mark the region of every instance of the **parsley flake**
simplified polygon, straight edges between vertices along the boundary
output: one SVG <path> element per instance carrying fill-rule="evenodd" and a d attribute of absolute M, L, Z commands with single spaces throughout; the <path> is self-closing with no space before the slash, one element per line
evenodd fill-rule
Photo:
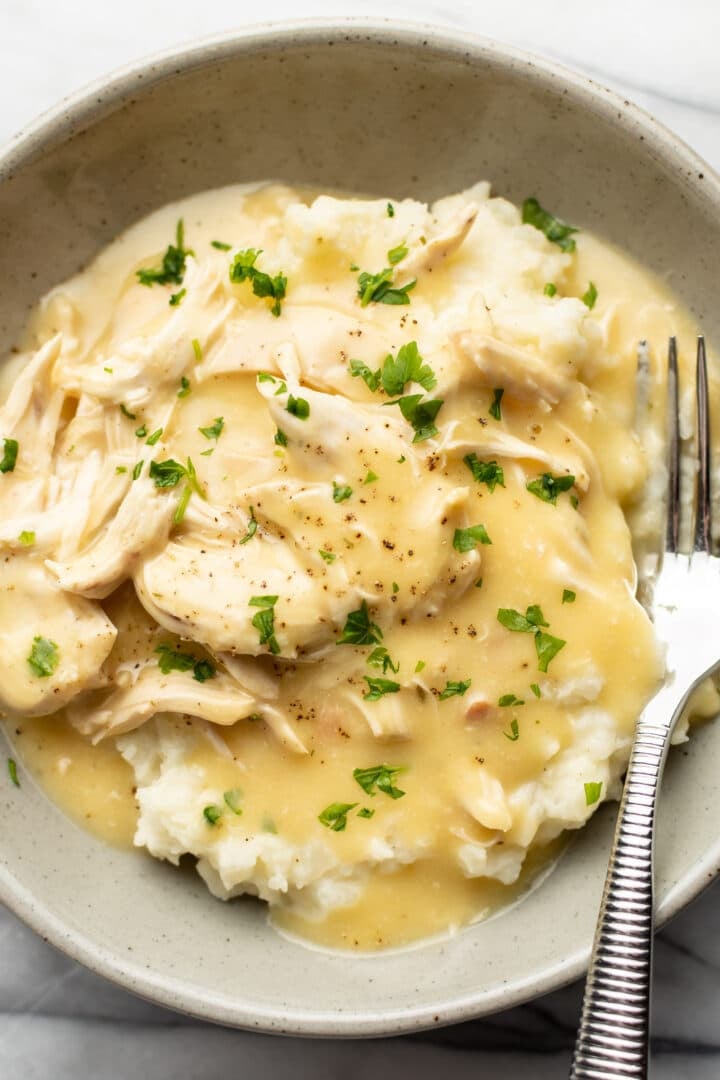
<path fill-rule="evenodd" d="M 367 659 L 367 663 L 372 666 L 381 668 L 384 674 L 389 670 L 396 674 L 399 670 L 399 663 L 394 663 L 387 650 L 384 646 L 378 646 L 372 650 Z"/>
<path fill-rule="evenodd" d="M 530 688 L 534 696 L 539 700 L 541 696 L 541 691 L 539 685 L 535 683 L 530 684 Z"/>
<path fill-rule="evenodd" d="M 140 284 L 147 286 L 171 284 L 182 284 L 186 265 L 186 256 L 193 253 L 184 247 L 184 224 L 182 218 L 177 222 L 175 244 L 169 245 L 163 257 L 161 269 L 145 268 L 135 271 Z"/>
<path fill-rule="evenodd" d="M 370 819 L 374 816 L 375 810 L 367 807 L 363 807 L 362 809 L 358 811 L 358 817 L 365 819 Z"/>
<path fill-rule="evenodd" d="M 243 545 L 250 541 L 257 531 L 257 522 L 254 515 L 254 509 L 251 505 L 249 508 L 250 512 L 248 524 L 246 533 L 238 540 L 238 546 Z"/>
<path fill-rule="evenodd" d="M 223 810 L 221 806 L 211 804 L 204 807 L 203 810 L 203 815 L 208 824 L 214 827 L 222 816 Z"/>
<path fill-rule="evenodd" d="M 415 674 L 420 672 L 426 667 L 425 661 L 420 660 L 416 663 L 415 670 Z"/>
<path fill-rule="evenodd" d="M 10 438 L 3 438 L 3 456 L 0 462 L 0 473 L 6 473 L 14 471 L 17 459 L 19 444 L 17 440 Z"/>
<path fill-rule="evenodd" d="M 463 696 L 471 685 L 471 679 L 457 681 L 447 681 L 445 688 L 439 693 L 439 700 L 443 701 L 455 696 Z"/>
<path fill-rule="evenodd" d="M 363 696 L 364 700 L 372 702 L 379 700 L 387 694 L 398 692 L 401 688 L 400 684 L 394 681 L 380 677 L 375 677 L 363 676 L 368 685 L 369 689 Z"/>
<path fill-rule="evenodd" d="M 378 476 L 373 470 L 368 470 L 367 474 L 363 482 L 364 486 L 365 485 L 372 483 L 378 480 Z"/>
<path fill-rule="evenodd" d="M 526 489 L 540 499 L 553 505 L 557 505 L 557 499 L 559 494 L 572 488 L 575 483 L 574 475 L 554 476 L 550 472 L 545 472 L 539 477 L 526 484 Z"/>
<path fill-rule="evenodd" d="M 15 760 L 9 757 L 7 760 L 7 769 L 10 780 L 15 787 L 19 788 L 20 784 L 17 772 L 17 766 Z"/>
<path fill-rule="evenodd" d="M 459 552 L 464 553 L 474 550 L 477 544 L 490 545 L 492 542 L 485 528 L 481 523 L 464 529 L 456 528 L 454 532 L 453 543 L 453 548 Z"/>
<path fill-rule="evenodd" d="M 224 417 L 216 417 L 212 425 L 198 428 L 199 432 L 208 440 L 218 440 L 224 428 Z"/>
<path fill-rule="evenodd" d="M 243 812 L 241 804 L 243 796 L 242 788 L 237 787 L 227 790 L 223 794 L 223 799 L 227 807 L 237 816 L 241 816 Z"/>
<path fill-rule="evenodd" d="M 506 707 L 521 706 L 525 704 L 524 700 L 517 698 L 515 694 L 511 693 L 500 696 L 497 704 L 501 707 Z"/>
<path fill-rule="evenodd" d="M 503 732 L 504 736 L 510 741 L 516 741 L 519 737 L 519 727 L 517 719 L 513 717 L 510 725 L 511 733 Z"/>
<path fill-rule="evenodd" d="M 201 362 L 203 354 L 201 345 L 199 339 L 195 338 L 191 340 L 191 343 L 196 362 Z"/>
<path fill-rule="evenodd" d="M 158 663 L 161 673 L 168 674 L 174 670 L 183 672 L 192 670 L 194 679 L 199 682 L 204 682 L 216 675 L 216 669 L 208 660 L 198 659 L 193 655 L 174 649 L 171 644 L 164 642 L 157 646 L 154 651 L 159 656 Z"/>
<path fill-rule="evenodd" d="M 137 462 L 134 467 L 132 471 L 132 480 L 134 481 L 138 479 L 141 475 L 144 464 L 144 459 Z"/>
<path fill-rule="evenodd" d="M 143 424 L 135 430 L 134 434 L 138 438 L 145 438 L 147 435 L 147 428 L 145 424 Z"/>
<path fill-rule="evenodd" d="M 255 263 L 263 249 L 250 249 L 237 252 L 230 267 L 230 281 L 236 284 L 247 281 L 251 282 L 254 295 L 260 298 L 270 298 L 274 301 L 270 308 L 272 316 L 278 317 L 281 313 L 281 301 L 286 297 L 287 279 L 282 272 L 272 277 L 256 268 Z"/>
<path fill-rule="evenodd" d="M 331 563 L 335 561 L 337 557 L 337 554 L 321 549 L 320 548 L 319 554 L 323 560 L 327 563 Z"/>
<path fill-rule="evenodd" d="M 183 299 L 187 293 L 187 288 L 183 288 L 170 296 L 169 301 L 170 306 L 179 306 Z"/>
<path fill-rule="evenodd" d="M 228 251 L 232 249 L 232 245 L 218 240 L 211 240 L 211 246 L 216 249 L 222 251 Z"/>
<path fill-rule="evenodd" d="M 183 398 L 188 396 L 191 391 L 190 383 L 186 376 L 183 375 L 181 378 L 181 389 L 177 393 L 177 398 Z"/>
<path fill-rule="evenodd" d="M 581 298 L 583 303 L 591 310 L 594 308 L 598 295 L 597 289 L 594 283 L 590 281 L 587 289 Z"/>
<path fill-rule="evenodd" d="M 360 299 L 362 308 L 372 302 L 393 305 L 406 305 L 410 303 L 409 292 L 417 285 L 417 280 L 413 279 L 402 286 L 395 286 L 393 278 L 394 271 L 392 267 L 388 267 L 374 275 L 364 271 L 359 274 L 357 295 Z"/>
<path fill-rule="evenodd" d="M 394 397 L 403 394 L 405 387 L 408 383 L 416 383 L 423 387 L 428 392 L 436 386 L 437 380 L 433 371 L 424 361 L 418 350 L 417 341 L 410 341 L 399 348 L 396 357 L 389 353 L 383 363 L 381 376 L 383 388 L 389 396 Z"/>
<path fill-rule="evenodd" d="M 600 797 L 602 788 L 602 782 L 586 782 L 584 785 L 586 804 L 588 807 L 597 803 Z"/>
<path fill-rule="evenodd" d="M 345 803 L 335 802 L 326 807 L 318 816 L 320 823 L 325 826 L 336 832 L 344 831 L 347 824 L 347 814 L 359 804 L 357 802 L 349 804 Z"/>
<path fill-rule="evenodd" d="M 333 481 L 333 502 L 340 503 L 351 497 L 352 493 L 352 488 L 347 485 L 340 485 Z"/>
<path fill-rule="evenodd" d="M 395 210 L 393 204 L 389 201 L 386 206 L 386 212 L 388 217 L 392 219 L 395 215 Z"/>
<path fill-rule="evenodd" d="M 545 674 L 549 664 L 561 649 L 566 645 L 565 641 L 545 632 L 542 628 L 549 625 L 545 619 L 539 605 L 531 605 L 526 610 L 525 616 L 514 609 L 498 609 L 497 619 L 506 629 L 516 632 L 533 633 L 538 662 L 538 669 Z"/>
<path fill-rule="evenodd" d="M 375 645 L 381 643 L 383 636 L 381 629 L 371 620 L 367 602 L 363 600 L 359 609 L 348 614 L 342 633 L 336 644 L 364 645 Z"/>
<path fill-rule="evenodd" d="M 395 778 L 404 771 L 406 767 L 381 764 L 363 769 L 359 768 L 353 771 L 353 776 L 356 781 L 368 795 L 374 796 L 378 790 L 393 799 L 399 799 L 405 795 L 404 791 L 395 786 Z"/>
<path fill-rule="evenodd" d="M 125 403 L 120 403 L 120 409 L 122 413 L 126 417 L 131 420 L 136 420 L 136 414 L 130 412 Z"/>
<path fill-rule="evenodd" d="M 36 677 L 43 678 L 51 676 L 57 668 L 59 661 L 59 648 L 57 644 L 44 637 L 38 635 L 34 637 L 31 651 L 26 660 Z"/>
<path fill-rule="evenodd" d="M 283 431 L 278 428 L 274 437 L 274 444 L 284 447 L 288 445 L 288 441 L 287 437 Z"/>
<path fill-rule="evenodd" d="M 158 428 L 150 434 L 146 440 L 146 445 L 153 446 L 159 441 L 163 434 L 163 428 Z"/>
<path fill-rule="evenodd" d="M 555 284 L 550 282 L 544 286 L 543 292 L 544 296 L 553 297 L 557 294 L 557 288 Z"/>
<path fill-rule="evenodd" d="M 497 421 L 501 421 L 502 417 L 501 408 L 501 403 L 504 393 L 504 388 L 497 388 L 493 390 L 493 398 L 489 408 L 490 415 Z"/>
<path fill-rule="evenodd" d="M 299 419 L 306 420 L 310 414 L 310 406 L 307 400 L 300 397 L 295 397 L 289 393 L 286 407 L 286 411 Z"/>
<path fill-rule="evenodd" d="M 438 429 L 434 422 L 443 403 L 443 399 L 422 400 L 423 394 L 404 396 L 394 401 L 385 403 L 387 405 L 398 405 L 404 418 L 409 422 L 415 431 L 413 443 L 421 442 L 438 434 Z"/>
<path fill-rule="evenodd" d="M 252 626 L 259 631 L 259 645 L 267 644 L 270 653 L 276 655 L 280 653 L 280 647 L 274 632 L 274 607 L 278 599 L 278 595 L 263 595 L 252 597 L 249 601 L 249 606 L 261 608 L 253 617 L 251 621 Z"/>
<path fill-rule="evenodd" d="M 405 258 L 408 253 L 407 245 L 401 244 L 387 251 L 387 259 L 391 266 L 394 266 Z"/>
<path fill-rule="evenodd" d="M 565 588 L 562 594 L 562 603 L 572 603 L 576 600 L 576 595 L 575 591 Z"/>
<path fill-rule="evenodd" d="M 378 389 L 380 383 L 381 373 L 380 368 L 374 372 L 362 361 L 353 359 L 350 362 L 349 370 L 352 377 L 361 377 L 371 391 L 374 392 Z"/>
<path fill-rule="evenodd" d="M 36 540 L 36 535 L 34 531 L 23 530 L 19 533 L 18 539 L 21 545 L 28 547 L 33 545 Z"/>
<path fill-rule="evenodd" d="M 531 225 L 544 233 L 548 240 L 558 245 L 563 252 L 571 253 L 575 251 L 576 243 L 572 236 L 578 229 L 567 224 L 543 209 L 535 197 L 525 199 L 522 209 L 522 223 Z"/>
<path fill-rule="evenodd" d="M 478 459 L 477 455 L 473 452 L 465 456 L 463 460 L 475 479 L 479 483 L 485 483 L 492 494 L 496 486 L 504 487 L 504 469 L 494 460 L 485 462 Z"/>

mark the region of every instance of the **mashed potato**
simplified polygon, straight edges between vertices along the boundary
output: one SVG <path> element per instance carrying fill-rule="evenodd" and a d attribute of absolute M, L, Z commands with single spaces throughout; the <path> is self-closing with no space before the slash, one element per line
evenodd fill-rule
<path fill-rule="evenodd" d="M 0 621 L 5 668 L 0 705 L 18 724 L 20 748 L 32 768 L 52 724 L 52 755 L 93 765 L 78 741 L 116 747 L 132 771 L 132 793 L 110 777 L 104 795 L 93 780 L 93 821 L 109 816 L 108 798 L 137 808 L 133 843 L 172 863 L 190 852 L 210 891 L 224 900 L 248 892 L 268 902 L 284 925 L 332 944 L 366 947 L 403 942 L 468 921 L 507 899 L 563 831 L 581 827 L 605 799 L 617 797 L 635 720 L 663 673 L 650 622 L 637 602 L 628 509 L 637 539 L 652 541 L 658 507 L 645 498 L 648 458 L 638 437 L 635 389 L 638 340 L 645 337 L 660 348 L 687 324 L 661 287 L 615 251 L 553 219 L 532 199 L 520 210 L 480 185 L 435 203 L 337 198 L 275 186 L 208 192 L 156 213 L 127 232 L 81 274 L 47 297 L 33 323 L 28 351 L 10 366 L 0 428 L 6 468 L 0 478 L 0 543 L 4 550 Z M 85 806 L 82 766 L 66 798 Z"/>

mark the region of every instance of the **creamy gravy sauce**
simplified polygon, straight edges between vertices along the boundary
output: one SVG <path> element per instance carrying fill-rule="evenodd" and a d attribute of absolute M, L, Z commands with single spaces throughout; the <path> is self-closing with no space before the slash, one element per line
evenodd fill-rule
<path fill-rule="evenodd" d="M 326 946 L 363 949 L 397 946 L 471 922 L 516 899 L 557 852 L 557 843 L 533 847 L 517 883 L 467 877 L 456 862 L 458 840 L 487 840 L 502 823 L 473 816 L 457 796 L 484 766 L 507 790 L 534 779 L 574 737 L 567 706 L 553 699 L 554 689 L 583 675 L 589 665 L 605 678 L 593 705 L 615 716 L 619 741 L 629 739 L 635 718 L 659 681 L 660 669 L 649 621 L 630 597 L 635 582 L 629 535 L 621 507 L 640 493 L 647 465 L 632 432 L 635 403 L 635 343 L 648 339 L 658 411 L 662 401 L 662 358 L 669 333 L 679 335 L 684 357 L 691 355 L 693 327 L 666 288 L 638 265 L 592 236 L 579 234 L 577 255 L 562 280 L 562 294 L 581 296 L 591 278 L 598 288 L 597 317 L 604 322 L 614 365 L 584 372 L 593 393 L 589 412 L 583 393 L 569 393 L 551 412 L 505 397 L 502 430 L 560 457 L 572 453 L 592 474 L 577 510 L 564 494 L 555 508 L 527 495 L 525 484 L 542 466 L 504 459 L 505 485 L 494 490 L 473 482 L 460 456 L 437 466 L 437 485 L 470 487 L 458 524 L 483 523 L 493 543 L 482 546 L 474 584 L 455 598 L 434 529 L 406 528 L 422 482 L 430 499 L 436 473 L 420 473 L 410 448 L 399 462 L 395 445 L 370 445 L 361 437 L 349 439 L 343 463 L 309 461 L 272 442 L 277 426 L 262 404 L 254 373 L 221 373 L 196 384 L 179 405 L 175 386 L 138 415 L 150 431 L 163 424 L 164 457 L 193 460 L 212 504 L 225 505 L 241 496 L 256 447 L 265 447 L 256 469 L 270 483 L 288 477 L 329 487 L 334 478 L 353 487 L 353 498 L 338 504 L 327 499 L 321 520 L 317 499 L 299 505 L 285 521 L 308 551 L 326 550 L 338 557 L 332 564 L 317 559 L 312 571 L 338 590 L 334 574 L 339 562 L 364 579 L 373 603 L 383 601 L 383 644 L 398 667 L 403 690 L 359 709 L 364 677 L 384 674 L 367 665 L 368 648 L 336 647 L 319 660 L 263 658 L 255 663 L 274 686 L 273 702 L 308 751 L 300 755 L 258 718 L 220 727 L 181 717 L 166 722 L 197 734 L 186 760 L 202 777 L 208 801 L 222 803 L 225 790 L 241 788 L 243 816 L 225 813 L 213 827 L 215 837 L 269 832 L 300 845 L 317 836 L 366 881 L 360 898 L 318 920 L 288 905 L 273 912 L 279 926 Z M 271 187 L 249 195 L 234 187 L 200 195 L 163 209 L 133 228 L 40 308 L 29 333 L 34 346 L 67 324 L 66 300 L 71 301 L 78 354 L 160 326 L 166 315 L 167 291 L 137 287 L 133 274 L 139 266 L 156 264 L 181 216 L 189 246 L 203 256 L 214 238 L 273 250 L 283 207 L 298 197 L 288 189 Z M 72 819 L 111 843 L 131 845 L 137 817 L 133 771 L 110 740 L 93 745 L 59 714 L 13 720 L 7 727 L 23 766 Z M 453 291 L 441 268 L 432 279 L 421 276 L 409 307 L 363 309 L 369 343 L 350 341 L 346 353 L 375 367 L 382 356 L 416 335 L 413 318 L 444 309 Z M 120 633 L 104 670 L 109 678 L 172 638 L 141 606 L 128 583 L 101 603 Z M 347 264 L 332 246 L 320 243 L 300 282 L 291 280 L 281 319 L 263 321 L 258 333 L 276 333 L 284 318 L 299 318 L 314 286 L 333 296 L 348 279 Z M 498 608 L 540 605 L 552 633 L 568 642 L 545 674 L 539 673 L 531 634 L 509 633 L 497 623 Z M 488 419 L 488 392 L 460 386 L 445 392 L 439 427 L 457 422 L 456 436 L 472 442 Z M 395 781 L 405 796 L 367 795 L 353 780 L 353 770 L 382 762 L 403 766 Z M 448 600 L 432 618 L 395 617 L 394 608 L 412 611 L 412 595 L 429 587 L 422 574 L 434 565 Z M 388 837 L 424 857 L 387 871 L 367 869 L 368 843 Z M 270 490 L 253 501 L 258 522 L 270 531 L 287 507 L 286 492 Z M 322 829 L 317 814 L 335 801 L 357 803 L 343 832 Z M 185 523 L 177 533 L 178 559 L 202 543 Z M 221 438 L 211 445 L 197 430 L 222 415 L 225 425 Z M 446 682 L 472 678 L 472 690 L 440 701 Z M 389 543 L 380 545 L 357 526 L 360 513 Z M 360 402 L 373 403 L 357 378 L 350 388 Z M 525 704 L 500 708 L 497 700 L 511 692 Z M 279 601 L 275 624 L 282 643 L 286 616 Z M 509 828 L 507 842 L 518 843 L 522 822 Z M 576 592 L 575 603 L 562 603 L 563 588 Z M 16 370 L 12 361 L 5 370 L 5 392 Z M 375 812 L 368 820 L 354 816 L 363 806 Z M 447 527 L 441 543 L 450 548 L 453 528 Z"/>

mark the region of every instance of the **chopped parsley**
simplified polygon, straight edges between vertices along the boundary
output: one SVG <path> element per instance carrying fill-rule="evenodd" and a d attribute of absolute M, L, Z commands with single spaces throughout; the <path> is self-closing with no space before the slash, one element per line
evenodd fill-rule
<path fill-rule="evenodd" d="M 215 826 L 222 815 L 224 809 L 220 806 L 211 804 L 203 807 L 203 815 L 208 824 L 212 826 Z"/>
<path fill-rule="evenodd" d="M 439 700 L 443 701 L 455 696 L 463 696 L 471 685 L 471 679 L 456 681 L 447 681 L 445 688 L 439 693 Z"/>
<path fill-rule="evenodd" d="M 147 435 L 147 428 L 145 424 L 143 424 L 135 430 L 134 434 L 138 438 L 145 438 Z"/>
<path fill-rule="evenodd" d="M 425 661 L 420 660 L 416 663 L 415 670 L 415 674 L 420 672 L 426 667 Z"/>
<path fill-rule="evenodd" d="M 199 339 L 193 338 L 191 342 L 196 362 L 200 362 L 203 356 L 202 349 Z"/>
<path fill-rule="evenodd" d="M 519 737 L 519 727 L 517 719 L 514 716 L 511 721 L 510 728 L 510 734 L 503 732 L 504 736 L 510 741 L 516 741 Z"/>
<path fill-rule="evenodd" d="M 275 444 L 283 447 L 288 445 L 288 441 L 287 437 L 283 431 L 278 428 L 274 437 L 274 442 Z"/>
<path fill-rule="evenodd" d="M 544 286 L 543 293 L 546 296 L 551 297 L 555 296 L 557 292 L 557 288 L 555 284 L 550 282 Z"/>
<path fill-rule="evenodd" d="M 379 387 L 381 376 L 381 371 L 379 368 L 374 372 L 362 361 L 354 359 L 350 361 L 350 373 L 352 377 L 361 377 L 371 391 L 375 392 Z"/>
<path fill-rule="evenodd" d="M 125 403 L 120 403 L 120 410 L 124 416 L 131 420 L 135 420 L 137 415 L 133 413 L 126 407 Z"/>
<path fill-rule="evenodd" d="M 590 806 L 595 804 L 600 798 L 602 787 L 602 782 L 586 782 L 584 786 L 586 805 Z"/>
<path fill-rule="evenodd" d="M 211 246 L 216 249 L 222 251 L 228 251 L 232 249 L 232 245 L 218 240 L 211 240 Z"/>
<path fill-rule="evenodd" d="M 363 482 L 364 486 L 365 485 L 372 483 L 378 480 L 378 475 L 374 472 L 372 470 L 368 470 L 367 474 Z"/>
<path fill-rule="evenodd" d="M 392 766 L 384 764 L 374 766 L 362 769 L 358 768 L 353 771 L 353 776 L 356 781 L 368 795 L 374 796 L 378 790 L 395 800 L 405 795 L 404 791 L 395 786 L 394 782 L 396 777 L 406 769 L 401 766 Z"/>
<path fill-rule="evenodd" d="M 162 436 L 163 432 L 163 428 L 158 428 L 149 435 L 145 443 L 150 446 L 154 446 L 158 442 Z"/>
<path fill-rule="evenodd" d="M 348 499 L 352 494 L 352 488 L 347 485 L 340 485 L 333 481 L 333 492 L 332 496 L 335 503 L 340 503 Z"/>
<path fill-rule="evenodd" d="M 289 393 L 286 408 L 287 412 L 299 419 L 306 420 L 310 414 L 310 405 L 306 399 L 299 397 L 295 397 Z"/>
<path fill-rule="evenodd" d="M 479 544 L 490 545 L 492 542 L 485 528 L 481 523 L 464 529 L 456 528 L 454 532 L 453 541 L 453 548 L 459 552 L 464 553 L 471 551 Z"/>
<path fill-rule="evenodd" d="M 319 553 L 320 557 L 327 563 L 333 563 L 337 557 L 337 554 L 321 549 L 320 548 Z"/>
<path fill-rule="evenodd" d="M 399 348 L 395 358 L 389 353 L 383 363 L 381 376 L 383 388 L 389 396 L 394 397 L 402 394 L 407 384 L 413 382 L 419 384 L 426 392 L 431 390 L 437 385 L 437 379 L 432 369 L 424 362 L 422 357 L 419 353 L 416 341 L 410 341 Z"/>
<path fill-rule="evenodd" d="M 192 252 L 184 247 L 184 225 L 183 220 L 179 219 L 176 226 L 176 237 L 175 244 L 169 245 L 163 257 L 161 268 L 144 268 L 135 272 L 140 284 L 147 286 L 171 284 L 182 284 L 186 265 L 186 256 Z"/>
<path fill-rule="evenodd" d="M 562 603 L 572 603 L 576 600 L 576 595 L 575 591 L 565 588 L 562 594 Z"/>
<path fill-rule="evenodd" d="M 393 581 L 392 584 L 392 588 L 393 594 L 394 594 L 398 593 L 400 588 L 398 584 L 398 583 Z"/>
<path fill-rule="evenodd" d="M 20 784 L 17 772 L 17 766 L 15 760 L 12 758 L 7 758 L 7 769 L 9 777 L 14 786 L 19 788 Z"/>
<path fill-rule="evenodd" d="M 553 505 L 557 504 L 558 495 L 571 489 L 575 483 L 575 475 L 555 476 L 548 472 L 544 472 L 540 477 L 526 483 L 526 489 L 540 499 Z"/>
<path fill-rule="evenodd" d="M 403 244 L 401 244 L 392 249 L 388 250 L 387 255 L 387 259 L 391 266 L 394 266 L 405 258 L 408 253 L 408 248 Z"/>
<path fill-rule="evenodd" d="M 243 796 L 242 788 L 237 787 L 227 790 L 223 794 L 223 799 L 227 807 L 237 816 L 241 816 L 243 814 L 241 803 Z"/>
<path fill-rule="evenodd" d="M 183 288 L 170 296 L 169 301 L 170 306 L 179 306 L 183 299 L 187 293 L 187 288 Z"/>
<path fill-rule="evenodd" d="M 183 375 L 181 378 L 181 389 L 177 393 L 177 398 L 183 398 L 188 396 L 191 391 L 190 383 L 186 376 Z"/>
<path fill-rule="evenodd" d="M 379 700 L 387 694 L 398 692 L 401 688 L 400 684 L 394 681 L 380 677 L 375 677 L 363 676 L 369 687 L 368 691 L 363 696 L 364 700 L 372 702 Z"/>
<path fill-rule="evenodd" d="M 388 217 L 392 219 L 395 215 L 395 210 L 393 204 L 389 201 L 386 206 L 386 212 Z"/>
<path fill-rule="evenodd" d="M 325 826 L 336 832 L 344 831 L 347 824 L 347 814 L 359 804 L 356 802 L 351 804 L 336 802 L 327 806 L 318 816 L 320 823 Z"/>
<path fill-rule="evenodd" d="M 3 438 L 3 456 L 0 462 L 0 473 L 6 473 L 14 471 L 17 459 L 19 444 L 17 440 L 10 438 Z"/>
<path fill-rule="evenodd" d="M 278 595 L 263 595 L 252 597 L 249 601 L 249 606 L 261 608 L 251 619 L 252 626 L 259 631 L 259 645 L 267 644 L 271 654 L 276 655 L 280 653 L 280 647 L 274 632 L 274 607 L 278 599 Z"/>
<path fill-rule="evenodd" d="M 434 422 L 443 403 L 443 399 L 422 400 L 422 394 L 404 396 L 392 402 L 385 403 L 389 405 L 398 405 L 404 418 L 409 422 L 415 431 L 413 443 L 424 441 L 438 433 L 438 429 Z"/>
<path fill-rule="evenodd" d="M 543 209 L 535 197 L 525 199 L 522 209 L 522 222 L 533 226 L 545 234 L 548 240 L 558 245 L 564 252 L 571 253 L 575 251 L 576 243 L 572 236 L 578 229 L 567 224 Z"/>
<path fill-rule="evenodd" d="M 230 281 L 236 284 L 250 281 L 254 295 L 260 298 L 271 298 L 273 302 L 270 309 L 272 315 L 278 317 L 281 313 L 281 301 L 286 297 L 287 279 L 283 273 L 279 273 L 272 277 L 255 266 L 256 261 L 263 250 L 250 248 L 239 252 L 235 256 L 230 268 Z"/>
<path fill-rule="evenodd" d="M 59 648 L 57 644 L 42 636 L 34 636 L 31 651 L 27 659 L 28 664 L 35 675 L 41 678 L 50 677 L 57 668 L 59 661 Z"/>
<path fill-rule="evenodd" d="M 168 674 L 174 670 L 183 672 L 192 670 L 194 679 L 202 683 L 216 676 L 216 669 L 210 661 L 197 658 L 190 654 L 175 650 L 169 643 L 161 643 L 154 651 L 159 656 L 158 665 L 162 674 Z"/>
<path fill-rule="evenodd" d="M 127 468 L 124 466 L 118 465 L 115 469 L 116 474 L 120 475 L 123 474 L 127 473 Z"/>
<path fill-rule="evenodd" d="M 516 632 L 533 633 L 538 661 L 538 669 L 545 674 L 549 664 L 561 649 L 565 646 L 566 642 L 546 632 L 540 628 L 549 626 L 538 605 L 531 605 L 526 610 L 525 616 L 514 609 L 498 609 L 497 620 L 507 629 Z"/>
<path fill-rule="evenodd" d="M 498 701 L 498 705 L 501 707 L 506 707 L 521 706 L 525 704 L 524 700 L 517 698 L 515 694 L 509 693 L 501 696 Z"/>
<path fill-rule="evenodd" d="M 36 540 L 36 535 L 34 531 L 22 530 L 17 538 L 22 546 L 32 546 Z"/>
<path fill-rule="evenodd" d="M 394 281 L 394 268 L 390 266 L 375 274 L 364 271 L 359 274 L 357 294 L 363 308 L 372 302 L 393 305 L 406 305 L 410 303 L 409 292 L 417 285 L 417 280 L 413 279 L 401 286 L 395 286 Z"/>
<path fill-rule="evenodd" d="M 134 467 L 132 471 L 132 480 L 134 481 L 138 479 L 141 475 L 144 464 L 144 459 L 137 462 Z"/>
<path fill-rule="evenodd" d="M 541 691 L 539 685 L 535 683 L 530 684 L 530 688 L 534 696 L 538 699 L 541 697 Z"/>
<path fill-rule="evenodd" d="M 494 460 L 485 462 L 478 459 L 477 455 L 473 452 L 465 456 L 463 460 L 475 479 L 479 483 L 485 483 L 492 494 L 496 486 L 504 487 L 504 469 Z"/>
<path fill-rule="evenodd" d="M 590 281 L 587 289 L 581 298 L 583 303 L 591 310 L 594 308 L 598 295 L 597 289 L 594 283 Z"/>
<path fill-rule="evenodd" d="M 340 639 L 335 644 L 366 645 L 375 645 L 381 643 L 383 635 L 381 630 L 370 618 L 367 602 L 363 600 L 360 608 L 348 614 Z"/>
<path fill-rule="evenodd" d="M 251 540 L 257 531 L 257 522 L 254 515 L 254 508 L 250 505 L 250 514 L 246 533 L 238 540 L 238 545 L 243 545 Z"/>
<path fill-rule="evenodd" d="M 173 517 L 173 523 L 179 525 L 183 520 L 191 497 L 192 491 L 190 486 L 186 485 L 177 504 Z"/>
<path fill-rule="evenodd" d="M 173 459 L 167 459 L 161 462 L 155 461 L 151 462 L 149 472 L 150 477 L 154 482 L 156 488 L 174 488 L 185 478 L 196 493 L 205 498 L 204 494 L 198 483 L 196 472 L 190 458 L 187 458 L 187 466 L 184 466 Z"/>
<path fill-rule="evenodd" d="M 490 415 L 497 421 L 501 421 L 502 417 L 501 408 L 501 403 L 504 393 L 504 388 L 497 388 L 493 390 L 493 398 L 489 408 Z"/>
<path fill-rule="evenodd" d="M 363 808 L 359 810 L 357 816 L 364 819 L 370 819 L 374 816 L 375 810 L 367 807 L 363 807 Z"/>
<path fill-rule="evenodd" d="M 381 668 L 384 675 L 389 670 L 396 674 L 399 670 L 399 664 L 394 663 L 387 650 L 384 646 L 376 646 L 367 659 L 367 663 L 374 667 Z"/>

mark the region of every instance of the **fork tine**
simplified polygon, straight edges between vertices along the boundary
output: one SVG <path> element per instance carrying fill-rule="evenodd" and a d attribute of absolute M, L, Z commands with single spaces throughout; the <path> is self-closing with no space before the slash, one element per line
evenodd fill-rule
<path fill-rule="evenodd" d="M 672 336 L 669 341 L 668 358 L 668 485 L 666 551 L 677 554 L 679 542 L 680 482 L 679 455 L 679 406 L 677 348 L 676 338 Z"/>
<path fill-rule="evenodd" d="M 708 391 L 706 354 L 704 337 L 699 336 L 697 346 L 696 391 L 697 409 L 696 429 L 697 433 L 696 445 L 697 463 L 696 508 L 694 544 L 694 550 L 698 552 L 709 552 L 711 545 L 710 441 L 709 422 Z"/>

